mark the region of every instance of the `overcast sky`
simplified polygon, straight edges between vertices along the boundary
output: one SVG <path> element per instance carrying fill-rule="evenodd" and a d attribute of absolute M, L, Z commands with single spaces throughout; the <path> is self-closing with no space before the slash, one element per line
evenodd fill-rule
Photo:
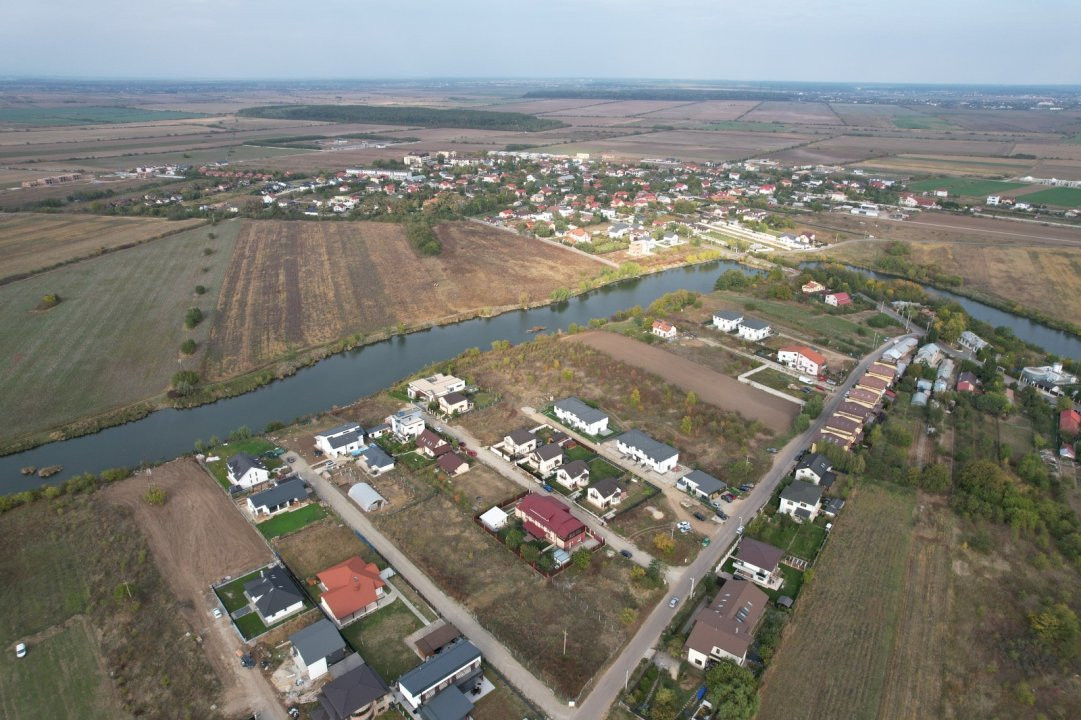
<path fill-rule="evenodd" d="M 0 75 L 165 79 L 482 77 L 667 78 L 745 80 L 1081 84 L 1077 39 L 1081 23 L 1081 0 L 753 0 L 367 0 L 0 0 Z"/>

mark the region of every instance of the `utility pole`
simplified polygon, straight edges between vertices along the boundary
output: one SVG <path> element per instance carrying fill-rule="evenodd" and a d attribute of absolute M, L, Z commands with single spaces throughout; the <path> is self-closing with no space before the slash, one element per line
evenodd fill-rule
<path fill-rule="evenodd" d="M 567 637 L 568 632 L 565 628 L 564 633 L 563 653 L 564 657 L 566 655 L 566 651 Z"/>
<path fill-rule="evenodd" d="M 690 579 L 690 593 L 693 597 L 694 589 L 694 584 L 695 578 L 692 576 Z"/>

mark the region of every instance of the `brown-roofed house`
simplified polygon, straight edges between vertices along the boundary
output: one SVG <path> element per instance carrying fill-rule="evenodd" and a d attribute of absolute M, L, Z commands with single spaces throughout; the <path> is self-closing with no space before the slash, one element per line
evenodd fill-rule
<path fill-rule="evenodd" d="M 872 409 L 876 407 L 881 397 L 881 393 L 877 393 L 856 387 L 850 391 L 847 398 L 849 401 L 858 403 Z"/>
<path fill-rule="evenodd" d="M 416 647 L 422 658 L 427 659 L 439 653 L 444 647 L 458 639 L 461 635 L 460 631 L 452 624 L 445 621 L 440 627 L 424 635 L 416 640 Z"/>
<path fill-rule="evenodd" d="M 734 579 L 726 581 L 711 604 L 699 611 L 693 628 L 685 645 L 688 661 L 700 668 L 705 668 L 710 662 L 729 659 L 741 665 L 745 662 L 747 652 L 754 639 L 754 633 L 764 614 L 768 596 L 752 582 Z"/>
<path fill-rule="evenodd" d="M 383 597 L 385 584 L 380 575 L 378 567 L 372 563 L 367 563 L 357 555 L 317 574 L 322 593 L 320 603 L 324 609 L 340 627 L 377 610 L 379 598 Z"/>
<path fill-rule="evenodd" d="M 771 589 L 779 588 L 783 580 L 779 572 L 779 563 L 784 554 L 782 550 L 766 543 L 743 536 L 733 556 L 735 572 L 755 583 Z"/>
<path fill-rule="evenodd" d="M 442 448 L 449 447 L 447 441 L 430 429 L 426 428 L 416 439 L 417 450 L 430 457 L 434 457 L 441 453 L 437 452 Z"/>
<path fill-rule="evenodd" d="M 457 476 L 469 470 L 469 465 L 461 456 L 454 452 L 447 452 L 437 457 L 436 464 L 439 469 L 451 476 Z"/>
<path fill-rule="evenodd" d="M 881 395 L 889 386 L 889 382 L 877 376 L 865 373 L 856 384 L 856 388 L 864 389 Z"/>

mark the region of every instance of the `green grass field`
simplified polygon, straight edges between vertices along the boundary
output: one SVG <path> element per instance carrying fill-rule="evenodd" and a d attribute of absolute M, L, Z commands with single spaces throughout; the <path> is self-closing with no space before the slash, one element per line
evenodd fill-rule
<path fill-rule="evenodd" d="M 258 530 L 268 539 L 270 539 L 296 531 L 326 516 L 326 511 L 321 505 L 311 504 L 297 510 L 279 514 L 257 525 Z"/>
<path fill-rule="evenodd" d="M 908 188 L 915 192 L 926 192 L 941 189 L 947 190 L 951 196 L 959 196 L 976 197 L 1002 193 L 1026 187 L 1026 183 L 1011 182 L 959 177 L 940 177 L 909 183 Z"/>
<path fill-rule="evenodd" d="M 57 126 L 126 123 L 197 118 L 208 117 L 202 114 L 177 111 L 160 111 L 126 107 L 87 106 L 36 108 L 0 108 L 0 124 L 14 124 L 40 126 Z"/>
<path fill-rule="evenodd" d="M 422 660 L 404 643 L 403 638 L 423 627 L 418 618 L 400 601 L 395 602 L 343 628 L 342 633 L 347 641 L 390 685 L 405 672 L 419 665 Z"/>
<path fill-rule="evenodd" d="M 625 471 L 617 467 L 602 457 L 597 456 L 592 460 L 588 464 L 590 472 L 590 479 L 593 483 L 606 478 L 618 478 L 624 475 Z"/>
<path fill-rule="evenodd" d="M 1051 205 L 1062 207 L 1081 207 L 1081 188 L 1054 187 L 1040 190 L 1018 196 L 1019 200 L 1031 203 Z"/>
<path fill-rule="evenodd" d="M 230 260 L 239 223 L 227 221 L 211 229 L 203 227 L 56 269 L 0 288 L 0 367 L 5 368 L 0 384 L 0 442 L 70 423 L 80 418 L 119 409 L 168 391 L 172 375 L 181 369 L 198 369 L 212 321 L 216 295 Z M 198 306 L 206 318 L 191 331 L 184 327 L 185 311 Z M 181 361 L 180 344 L 189 337 L 201 345 L 194 355 Z M 57 293 L 62 302 L 48 310 L 36 309 L 44 294 Z M 209 288 L 205 296 L 194 295 L 196 284 Z M 210 256 L 203 253 L 207 247 L 214 249 Z"/>
<path fill-rule="evenodd" d="M 719 121 L 705 124 L 701 129 L 705 130 L 726 131 L 766 132 L 771 133 L 788 132 L 793 129 L 780 123 L 750 121 Z"/>
<path fill-rule="evenodd" d="M 931 130 L 949 130 L 958 129 L 958 127 L 938 117 L 925 115 L 909 115 L 905 116 L 896 116 L 892 118 L 892 121 L 897 128 L 904 129 Z"/>

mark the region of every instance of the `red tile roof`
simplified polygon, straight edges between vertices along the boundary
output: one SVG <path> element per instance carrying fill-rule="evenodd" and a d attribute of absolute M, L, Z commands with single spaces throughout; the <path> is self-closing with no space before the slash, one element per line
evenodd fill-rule
<path fill-rule="evenodd" d="M 380 577 L 378 567 L 372 563 L 367 563 L 357 555 L 317 574 L 317 578 L 326 589 L 321 598 L 336 618 L 343 619 L 377 601 L 377 590 L 386 585 Z"/>
<path fill-rule="evenodd" d="M 562 540 L 566 540 L 579 534 L 586 529 L 584 524 L 572 515 L 567 507 L 551 497 L 534 494 L 525 497 L 519 504 L 517 510 L 524 515 L 524 524 L 527 530 L 531 532 L 529 525 L 534 524 L 542 530 L 539 537 L 544 537 L 544 529 L 549 530 Z"/>
<path fill-rule="evenodd" d="M 806 346 L 798 345 L 781 347 L 780 351 L 792 352 L 796 352 L 820 366 L 826 365 L 826 358 L 821 354 Z"/>
<path fill-rule="evenodd" d="M 1081 429 L 1081 413 L 1073 409 L 1065 410 L 1060 413 L 1060 431 L 1066 433 L 1077 435 Z"/>

